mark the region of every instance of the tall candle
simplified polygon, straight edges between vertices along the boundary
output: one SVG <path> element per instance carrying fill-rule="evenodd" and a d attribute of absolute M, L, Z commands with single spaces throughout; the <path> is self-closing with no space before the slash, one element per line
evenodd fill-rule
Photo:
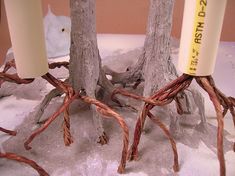
<path fill-rule="evenodd" d="M 180 47 L 178 65 L 180 71 L 187 74 L 197 76 L 205 76 L 210 75 L 213 73 L 215 65 L 217 51 L 219 43 L 223 20 L 226 4 L 227 0 L 185 0 L 184 12 L 182 29 L 181 34 Z"/>
<path fill-rule="evenodd" d="M 45 40 L 43 26 L 41 0 L 5 0 L 5 5 L 8 22 L 9 29 L 11 41 L 15 59 L 17 72 L 20 78 L 33 78 L 44 75 L 48 72 L 48 65 L 46 53 Z"/>

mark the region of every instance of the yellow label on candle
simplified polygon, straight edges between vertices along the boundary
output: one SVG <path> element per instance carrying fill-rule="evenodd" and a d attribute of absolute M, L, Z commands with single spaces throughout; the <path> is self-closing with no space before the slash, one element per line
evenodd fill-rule
<path fill-rule="evenodd" d="M 194 21 L 194 27 L 192 35 L 191 50 L 190 48 L 189 57 L 188 67 L 187 69 L 189 74 L 191 75 L 195 75 L 196 73 L 198 62 L 198 58 L 200 50 L 201 43 L 203 35 L 203 31 L 205 23 L 204 24 L 206 13 L 207 0 L 196 0 L 196 5 Z"/>

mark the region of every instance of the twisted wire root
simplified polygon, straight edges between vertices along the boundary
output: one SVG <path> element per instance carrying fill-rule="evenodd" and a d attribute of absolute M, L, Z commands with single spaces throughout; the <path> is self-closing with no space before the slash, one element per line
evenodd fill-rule
<path fill-rule="evenodd" d="M 69 62 L 65 61 L 61 61 L 63 62 L 58 62 L 48 63 L 49 69 L 52 69 L 64 67 L 68 69 L 69 67 Z M 14 67 L 12 68 L 16 68 L 15 61 L 13 58 L 12 60 L 11 60 L 7 62 L 6 63 L 2 72 L 5 73 L 11 68 Z"/>
<path fill-rule="evenodd" d="M 171 144 L 174 156 L 174 163 L 173 168 L 175 172 L 178 172 L 179 171 L 179 167 L 178 156 L 176 144 L 173 138 L 170 134 L 169 130 L 167 128 L 160 120 L 160 119 L 155 116 L 149 111 L 148 113 L 148 117 L 161 128 L 169 140 Z"/>
<path fill-rule="evenodd" d="M 163 106 L 168 104 L 172 102 L 176 97 L 178 93 L 186 89 L 190 84 L 192 80 L 192 77 L 188 75 L 183 74 L 183 75 L 179 77 L 175 80 L 156 92 L 151 96 L 148 98 L 144 98 L 146 97 L 136 95 L 128 92 L 127 91 L 118 89 L 113 92 L 112 99 L 116 94 L 120 94 L 136 99 L 141 100 L 145 102 L 145 104 L 138 119 L 136 123 L 134 135 L 134 139 L 128 154 L 128 158 L 131 160 L 137 160 L 138 158 L 138 145 L 140 141 L 141 135 L 146 118 L 147 114 L 152 120 L 150 110 L 155 106 Z M 175 143 L 172 139 L 173 139 L 168 131 L 164 126 L 161 122 L 161 124 L 155 121 L 155 123 L 158 123 L 168 137 L 171 143 L 174 154 L 174 164 L 173 168 L 175 172 L 179 171 L 178 156 Z M 176 107 L 180 107 L 180 104 L 179 106 Z"/>
<path fill-rule="evenodd" d="M 30 166 L 36 170 L 39 174 L 41 176 L 49 176 L 49 174 L 41 167 L 34 161 L 22 156 L 12 153 L 1 153 L 0 151 L 0 158 L 5 158 L 11 160 L 12 160 L 24 163 Z"/>
<path fill-rule="evenodd" d="M 64 135 L 64 142 L 66 146 L 68 146 L 73 143 L 72 134 L 71 136 L 70 127 L 70 121 L 69 110 L 69 106 L 65 109 L 64 114 L 64 121 L 63 125 Z M 62 87 L 66 94 L 65 100 L 63 101 L 67 101 L 72 98 L 75 93 L 75 92 L 72 87 L 68 85 L 65 83 L 63 84 L 61 84 L 60 87 Z"/>
<path fill-rule="evenodd" d="M 17 132 L 15 131 L 10 130 L 0 127 L 0 131 L 1 131 L 7 134 L 14 136 L 16 136 Z"/>
<path fill-rule="evenodd" d="M 145 104 L 138 119 L 137 120 L 134 132 L 134 137 L 133 142 L 128 152 L 128 158 L 130 161 L 135 160 L 137 161 L 138 159 L 138 146 L 140 141 L 141 135 L 143 128 L 146 117 L 147 111 L 146 112 L 147 108 L 147 104 Z"/>
<path fill-rule="evenodd" d="M 216 113 L 218 125 L 217 132 L 217 156 L 219 160 L 220 166 L 220 176 L 224 176 L 226 175 L 226 171 L 224 155 L 223 146 L 223 133 L 224 125 L 223 116 L 224 118 L 222 107 L 221 109 L 221 104 L 214 88 L 210 81 L 210 78 L 206 77 L 199 77 L 201 78 L 196 78 L 196 80 L 201 87 L 207 92 L 210 98 L 210 99 L 213 103 Z"/>
<path fill-rule="evenodd" d="M 27 150 L 32 149 L 29 145 L 35 137 L 45 130 L 63 111 L 64 113 L 64 136 L 65 144 L 68 145 L 72 142 L 72 139 L 70 131 L 69 115 L 68 108 L 71 103 L 76 99 L 79 98 L 85 102 L 91 104 L 93 104 L 97 106 L 97 110 L 103 115 L 110 117 L 110 116 L 116 119 L 123 130 L 123 145 L 122 156 L 120 164 L 118 168 L 118 173 L 123 173 L 126 165 L 127 153 L 128 149 L 129 137 L 129 131 L 127 126 L 125 122 L 122 117 L 106 105 L 93 98 L 86 96 L 83 95 L 83 92 L 75 93 L 71 86 L 57 79 L 48 73 L 42 77 L 45 79 L 51 84 L 58 89 L 61 90 L 66 93 L 66 96 L 64 102 L 60 108 L 50 117 L 47 120 L 40 128 L 36 129 L 26 141 L 24 145 Z"/>
<path fill-rule="evenodd" d="M 80 98 L 85 102 L 91 104 L 95 104 L 93 105 L 97 106 L 97 111 L 103 115 L 108 118 L 112 117 L 113 118 L 118 122 L 123 131 L 123 144 L 122 155 L 120 163 L 118 169 L 118 173 L 123 173 L 125 169 L 127 157 L 128 150 L 129 138 L 129 130 L 122 116 L 117 113 L 110 108 L 106 105 L 97 100 L 87 96 L 81 95 Z"/>
<path fill-rule="evenodd" d="M 34 81 L 34 79 L 22 79 L 16 74 L 11 74 L 0 72 L 0 78 L 1 82 L 0 87 L 2 83 L 6 81 L 11 82 L 18 84 L 28 84 Z"/>
<path fill-rule="evenodd" d="M 111 99 L 111 100 L 116 102 L 117 100 L 115 96 L 116 94 L 120 94 L 124 96 L 130 97 L 137 100 L 141 100 L 145 102 L 146 103 L 152 104 L 158 106 L 160 106 L 162 102 L 160 101 L 155 100 L 144 97 L 143 96 L 137 95 L 133 93 L 131 93 L 125 90 L 125 89 L 118 88 L 116 89 L 112 92 Z"/>
<path fill-rule="evenodd" d="M 72 137 L 70 131 L 69 109 L 69 105 L 76 99 L 79 98 L 88 103 L 96 105 L 97 107 L 98 112 L 105 116 L 110 117 L 112 117 L 117 120 L 123 131 L 123 147 L 121 160 L 119 165 L 118 170 L 119 173 L 123 173 L 126 165 L 127 153 L 128 149 L 129 137 L 129 131 L 127 126 L 125 122 L 121 116 L 106 105 L 90 97 L 82 95 L 79 91 L 79 93 L 75 93 L 73 89 L 68 83 L 60 81 L 50 74 L 47 73 L 41 77 L 46 80 L 57 89 L 65 93 L 66 95 L 64 102 L 56 112 L 48 118 L 42 126 L 34 131 L 25 142 L 24 146 L 26 150 L 30 150 L 32 148 L 28 145 L 33 141 L 34 138 L 45 130 L 63 111 L 64 113 L 64 123 L 63 127 L 64 131 L 64 137 L 65 145 L 68 145 L 72 143 Z M 0 80 L 14 82 L 18 84 L 27 84 L 33 81 L 35 79 L 23 79 L 19 78 L 17 74 L 7 74 L 3 72 L 0 72 Z M 49 68 L 53 68 L 63 66 L 67 68 L 69 63 L 65 62 L 67 63 L 55 64 L 49 64 Z M 0 84 L 1 86 L 1 81 Z"/>
<path fill-rule="evenodd" d="M 202 77 L 202 76 L 197 77 L 184 74 L 175 80 L 170 83 L 166 86 L 159 90 L 155 93 L 149 98 L 144 97 L 131 94 L 126 91 L 120 90 L 115 90 L 112 96 L 116 94 L 120 94 L 144 101 L 145 103 L 144 107 L 137 121 L 134 136 L 134 140 L 130 150 L 129 155 L 130 159 L 136 159 L 138 152 L 138 146 L 140 139 L 142 129 L 147 115 L 149 116 L 150 110 L 155 106 L 163 106 L 163 101 L 166 104 L 170 103 L 174 99 L 177 104 L 177 110 L 180 115 L 182 111 L 179 103 L 177 99 L 177 94 L 181 92 L 187 88 L 191 83 L 192 79 L 196 79 L 197 83 L 207 92 L 214 106 L 216 113 L 218 123 L 217 134 L 217 152 L 218 158 L 220 165 L 220 176 L 224 176 L 226 172 L 224 156 L 223 147 L 223 132 L 224 124 L 223 119 L 226 114 L 229 110 L 232 116 L 234 125 L 235 127 L 235 110 L 234 112 L 235 104 L 235 97 L 228 97 L 223 94 L 215 85 L 213 78 L 209 76 Z M 235 142 L 232 149 L 235 151 Z M 175 166 L 174 170 L 178 170 Z M 222 109 L 223 106 L 223 111 Z M 176 164 L 176 159 L 175 162 Z"/>
<path fill-rule="evenodd" d="M 13 67 L 14 68 L 16 68 L 15 61 L 13 58 L 12 60 L 11 60 L 6 63 L 2 72 L 0 72 L 0 88 L 1 86 L 5 81 L 10 82 L 12 82 L 18 84 L 28 84 L 34 81 L 34 79 L 22 79 L 16 74 L 8 74 L 6 73 L 9 69 Z M 64 67 L 68 69 L 68 67 L 69 63 L 67 62 L 56 62 L 48 64 L 50 69 L 59 68 L 63 66 Z"/>
<path fill-rule="evenodd" d="M 213 78 L 210 76 L 206 76 L 208 77 L 202 77 L 196 78 L 196 80 L 201 87 L 207 92 L 210 98 L 213 103 L 216 112 L 218 125 L 217 134 L 217 154 L 220 164 L 220 174 L 221 176 L 226 174 L 226 170 L 225 163 L 223 148 L 223 131 L 224 123 L 223 119 L 226 114 L 229 110 L 232 116 L 234 125 L 235 127 L 235 114 L 234 110 L 235 104 L 235 98 L 233 97 L 228 97 L 221 92 L 215 85 Z M 235 153 L 235 142 L 233 146 L 233 150 Z M 223 111 L 222 109 L 223 106 Z"/>
<path fill-rule="evenodd" d="M 67 107 L 64 112 L 64 118 L 63 129 L 64 135 L 63 133 L 64 142 L 65 146 L 68 146 L 73 143 L 72 134 L 71 136 L 70 129 L 70 122 L 69 111 L 69 107 Z M 67 100 L 67 97 L 66 98 Z"/>
<path fill-rule="evenodd" d="M 34 131 L 26 141 L 24 144 L 24 146 L 26 150 L 30 150 L 32 147 L 29 146 L 29 145 L 35 137 L 41 133 L 56 119 L 61 113 L 65 111 L 68 106 L 78 97 L 78 94 L 74 94 L 73 97 L 70 98 L 65 102 L 60 107 L 53 115 L 49 117 L 43 125 Z"/>

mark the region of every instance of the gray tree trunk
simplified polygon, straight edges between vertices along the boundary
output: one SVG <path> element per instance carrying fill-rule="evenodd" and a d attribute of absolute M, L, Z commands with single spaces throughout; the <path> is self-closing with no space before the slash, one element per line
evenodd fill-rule
<path fill-rule="evenodd" d="M 112 76 L 111 82 L 115 84 L 119 83 L 124 85 L 141 81 L 144 81 L 144 88 L 143 95 L 148 97 L 160 88 L 164 86 L 171 81 L 177 78 L 177 73 L 175 67 L 172 62 L 170 55 L 170 37 L 172 25 L 172 20 L 174 0 L 150 0 L 149 14 L 148 18 L 148 22 L 146 36 L 144 46 L 142 52 L 139 57 L 137 63 L 133 66 L 129 67 L 127 71 L 123 73 L 118 73 L 114 71 L 107 67 L 103 67 L 106 74 Z M 201 123 L 199 124 L 197 129 L 201 131 L 206 131 L 206 122 L 205 117 L 204 102 L 203 98 L 200 93 L 196 90 L 191 90 L 184 93 L 179 94 L 178 97 L 183 107 L 182 107 L 185 114 L 193 114 L 197 109 L 201 119 Z M 160 112 L 164 108 L 164 112 L 169 112 L 169 116 L 171 116 L 171 131 L 178 136 L 177 134 L 180 133 L 179 124 L 176 111 L 176 107 L 172 104 L 165 107 L 162 108 L 160 107 L 155 108 Z"/>
<path fill-rule="evenodd" d="M 144 88 L 143 95 L 147 97 L 153 94 L 157 90 L 163 87 L 178 76 L 175 68 L 171 60 L 170 53 L 170 44 L 173 12 L 174 0 L 150 0 L 149 14 L 148 19 L 148 23 L 146 37 L 144 45 L 143 52 L 139 59 L 140 61 L 136 64 L 140 63 L 143 64 L 143 69 L 142 75 L 144 80 Z M 202 96 L 195 90 L 190 91 L 185 94 L 179 95 L 182 102 L 184 111 L 191 113 L 193 113 L 195 108 L 198 108 L 202 123 L 205 127 L 205 119 L 204 104 Z M 171 119 L 170 129 L 172 133 L 176 136 L 180 136 L 181 132 L 179 125 L 179 116 L 176 112 L 176 108 L 174 104 L 172 104 L 165 107 L 156 107 L 157 112 L 161 112 L 163 108 L 168 112 Z"/>
<path fill-rule="evenodd" d="M 146 37 L 142 53 L 139 58 L 137 63 L 126 72 L 120 74 L 105 69 L 106 75 L 108 71 L 113 77 L 112 82 L 125 84 L 134 82 L 145 79 L 143 96 L 148 96 L 178 76 L 170 57 L 170 38 L 172 23 L 172 19 L 174 0 L 150 0 L 150 4 L 148 22 Z M 70 82 L 75 90 L 78 90 L 82 88 L 86 90 L 87 94 L 92 97 L 95 97 L 96 88 L 98 84 L 105 89 L 108 93 L 112 92 L 113 88 L 112 84 L 107 79 L 104 73 L 101 69 L 101 61 L 97 46 L 96 30 L 95 11 L 95 0 L 71 0 L 71 17 L 72 25 L 71 32 L 70 65 Z M 192 113 L 191 104 L 186 103 L 188 102 L 194 102 L 199 110 L 200 113 L 203 114 L 202 118 L 204 118 L 204 111 L 203 99 L 192 91 L 192 97 L 185 94 L 182 100 L 186 102 L 184 103 L 184 110 Z M 102 136 L 104 131 L 103 129 L 101 120 L 98 115 L 94 106 L 92 106 L 94 124 L 97 130 L 99 136 Z M 170 126 L 174 129 L 178 129 L 178 118 L 175 110 L 175 106 L 170 105 L 167 109 L 172 120 Z M 190 101 L 185 101 L 187 97 Z M 201 121 L 205 122 L 204 119 Z M 157 109 L 162 109 L 158 107 Z"/>
<path fill-rule="evenodd" d="M 119 83 L 124 84 L 131 83 L 135 82 L 139 80 L 145 80 L 145 84 L 144 95 L 150 95 L 155 90 L 164 85 L 171 80 L 176 77 L 174 70 L 175 70 L 174 66 L 170 58 L 170 38 L 172 23 L 173 8 L 174 0 L 150 0 L 150 3 L 148 19 L 147 29 L 145 41 L 142 53 L 139 57 L 137 63 L 133 66 L 129 67 L 127 71 L 123 73 L 118 73 L 104 66 L 105 73 L 112 76 L 112 83 L 115 84 Z"/>
<path fill-rule="evenodd" d="M 173 0 L 163 1 L 165 0 L 150 0 L 149 12 L 147 30 L 146 37 L 143 50 L 145 62 L 143 69 L 144 87 L 143 95 L 147 97 L 153 94 L 157 90 L 164 86 L 171 81 L 171 79 L 176 77 L 171 70 L 175 67 L 171 64 L 171 60 L 169 60 L 170 56 L 170 42 L 172 23 L 173 8 L 174 2 Z M 175 128 L 176 124 L 175 120 L 171 120 L 171 127 Z M 171 108 L 167 108 L 168 111 L 170 111 L 169 116 L 173 116 Z M 156 107 L 158 113 L 160 113 L 162 107 Z M 169 68 L 169 62 L 171 66 Z"/>
<path fill-rule="evenodd" d="M 152 93 L 165 85 L 170 81 L 171 75 L 168 73 L 172 73 L 171 72 L 168 67 L 168 59 L 170 56 L 170 40 L 172 23 L 173 5 L 174 0 L 166 0 L 168 1 L 160 0 L 150 0 L 148 23 L 146 37 L 144 47 L 144 51 L 145 63 L 144 67 L 143 74 L 145 80 L 144 85 L 144 90 L 143 95 L 148 96 L 152 94 Z"/>
<path fill-rule="evenodd" d="M 96 28 L 96 19 L 95 0 L 70 0 L 71 14 L 71 36 L 70 59 L 70 63 L 69 72 L 70 76 L 69 79 L 72 86 L 75 90 L 85 89 L 88 96 L 95 98 L 95 94 L 97 85 L 99 79 L 101 64 L 97 45 Z M 98 137 L 101 137 L 104 133 L 101 119 L 98 114 L 94 105 L 90 105 L 93 112 L 93 117 L 94 125 L 98 133 Z"/>

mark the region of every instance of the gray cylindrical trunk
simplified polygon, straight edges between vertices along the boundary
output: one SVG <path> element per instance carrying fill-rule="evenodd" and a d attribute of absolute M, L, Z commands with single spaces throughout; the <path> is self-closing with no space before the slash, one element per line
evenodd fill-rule
<path fill-rule="evenodd" d="M 74 89 L 77 90 L 84 88 L 89 96 L 93 96 L 96 88 L 100 70 L 100 61 L 98 55 L 98 51 L 96 33 L 95 4 L 95 0 L 71 0 L 71 23 L 72 21 L 71 32 L 70 65 L 69 71 L 70 75 L 70 82 Z"/>
<path fill-rule="evenodd" d="M 144 96 L 148 96 L 161 87 L 162 87 L 169 81 L 171 76 L 170 73 L 172 71 L 168 70 L 172 67 L 168 67 L 168 62 L 169 62 L 168 58 L 170 57 L 170 42 L 172 22 L 173 7 L 174 1 L 170 0 L 165 1 L 163 0 L 150 0 L 150 6 L 148 19 L 148 23 L 146 37 L 144 47 L 145 66 L 144 67 L 143 73 L 145 81 L 144 92 L 143 91 Z"/>
<path fill-rule="evenodd" d="M 73 88 L 77 91 L 84 88 L 88 96 L 95 98 L 95 93 L 100 73 L 101 63 L 100 59 L 97 45 L 96 28 L 96 21 L 95 0 L 70 0 L 71 14 L 71 44 L 70 53 L 69 80 Z M 91 105 L 93 116 L 93 120 L 95 128 L 97 132 L 97 137 L 101 138 L 104 134 L 104 132 L 101 119 L 98 114 L 94 105 Z"/>

